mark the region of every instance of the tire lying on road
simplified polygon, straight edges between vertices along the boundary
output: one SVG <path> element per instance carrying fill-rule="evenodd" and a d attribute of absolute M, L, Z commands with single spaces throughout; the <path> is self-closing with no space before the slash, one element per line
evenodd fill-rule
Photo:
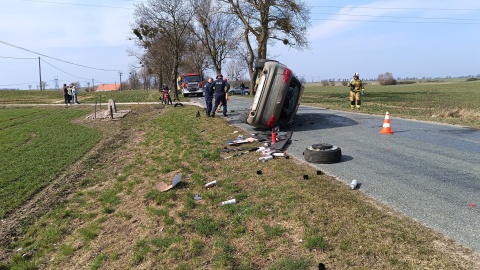
<path fill-rule="evenodd" d="M 324 164 L 335 163 L 340 162 L 342 157 L 341 150 L 339 147 L 324 143 L 315 144 L 310 146 L 306 148 L 303 154 L 306 161 L 314 163 L 320 163 Z"/>

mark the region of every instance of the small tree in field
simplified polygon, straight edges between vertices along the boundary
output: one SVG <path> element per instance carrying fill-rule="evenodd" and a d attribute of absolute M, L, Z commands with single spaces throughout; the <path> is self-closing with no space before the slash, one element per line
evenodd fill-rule
<path fill-rule="evenodd" d="M 392 73 L 388 72 L 383 73 L 385 74 L 379 74 L 377 79 L 380 85 L 396 85 L 397 83 L 397 82 L 394 78 Z"/>

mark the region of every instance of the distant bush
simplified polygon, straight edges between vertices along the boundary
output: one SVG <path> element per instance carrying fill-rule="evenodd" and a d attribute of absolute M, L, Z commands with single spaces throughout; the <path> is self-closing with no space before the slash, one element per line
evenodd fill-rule
<path fill-rule="evenodd" d="M 396 85 L 397 83 L 397 82 L 394 78 L 392 73 L 388 72 L 383 73 L 385 74 L 379 74 L 377 79 L 380 85 Z"/>
<path fill-rule="evenodd" d="M 348 81 L 342 81 L 342 86 L 347 86 L 348 85 Z"/>
<path fill-rule="evenodd" d="M 322 85 L 323 86 L 329 86 L 329 81 L 325 80 L 323 80 L 321 81 Z"/>
<path fill-rule="evenodd" d="M 479 79 L 477 78 L 469 78 L 465 81 L 476 81 Z"/>
<path fill-rule="evenodd" d="M 415 81 L 397 81 L 397 84 L 414 84 L 417 82 Z"/>
<path fill-rule="evenodd" d="M 335 86 L 336 85 L 335 81 L 330 81 L 330 85 L 333 86 Z"/>

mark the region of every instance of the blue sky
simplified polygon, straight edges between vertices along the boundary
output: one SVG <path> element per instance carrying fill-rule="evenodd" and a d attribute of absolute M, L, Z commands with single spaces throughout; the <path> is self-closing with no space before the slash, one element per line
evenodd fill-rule
<path fill-rule="evenodd" d="M 390 72 L 396 77 L 435 77 L 475 75 L 480 74 L 480 55 L 478 51 L 480 40 L 480 0 L 455 0 L 420 1 L 408 0 L 378 1 L 330 1 L 308 0 L 311 10 L 311 27 L 308 34 L 309 48 L 301 51 L 290 49 L 277 42 L 269 50 L 270 56 L 290 66 L 295 73 L 309 81 L 328 79 L 346 79 L 358 71 L 363 79 L 375 78 L 381 73 Z M 119 70 L 123 73 L 122 80 L 126 79 L 130 65 L 137 61 L 127 55 L 127 49 L 135 49 L 133 42 L 128 40 L 134 11 L 133 3 L 138 1 L 124 0 L 8 0 L 8 4 L 3 4 L 0 12 L 0 88 L 37 89 L 39 81 L 39 55 L 41 59 L 42 80 L 48 83 L 47 88 L 53 88 L 57 77 L 59 85 L 79 81 L 83 87 L 88 83 L 113 83 L 119 81 Z"/>

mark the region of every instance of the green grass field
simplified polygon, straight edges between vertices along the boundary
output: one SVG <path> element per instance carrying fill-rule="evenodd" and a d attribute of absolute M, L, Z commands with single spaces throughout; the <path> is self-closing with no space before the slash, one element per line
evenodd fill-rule
<path fill-rule="evenodd" d="M 392 117 L 400 117 L 420 120 L 435 121 L 444 123 L 461 125 L 476 128 L 480 128 L 480 87 L 480 81 L 467 82 L 465 81 L 455 82 L 454 81 L 441 83 L 420 83 L 404 85 L 385 86 L 375 85 L 365 85 L 365 95 L 362 96 L 362 113 L 376 114 L 381 115 L 388 111 Z M 336 86 L 307 85 L 302 100 L 302 105 L 318 106 L 338 110 L 350 110 L 349 101 L 349 91 L 348 87 Z"/>
<path fill-rule="evenodd" d="M 14 109 L 0 109 L 0 157 L 0 218 L 26 200 L 40 188 L 46 185 L 67 167 L 77 160 L 88 150 L 100 140 L 101 134 L 96 130 L 73 123 L 72 120 L 87 114 L 87 110 L 74 110 L 34 108 L 16 108 Z"/>

